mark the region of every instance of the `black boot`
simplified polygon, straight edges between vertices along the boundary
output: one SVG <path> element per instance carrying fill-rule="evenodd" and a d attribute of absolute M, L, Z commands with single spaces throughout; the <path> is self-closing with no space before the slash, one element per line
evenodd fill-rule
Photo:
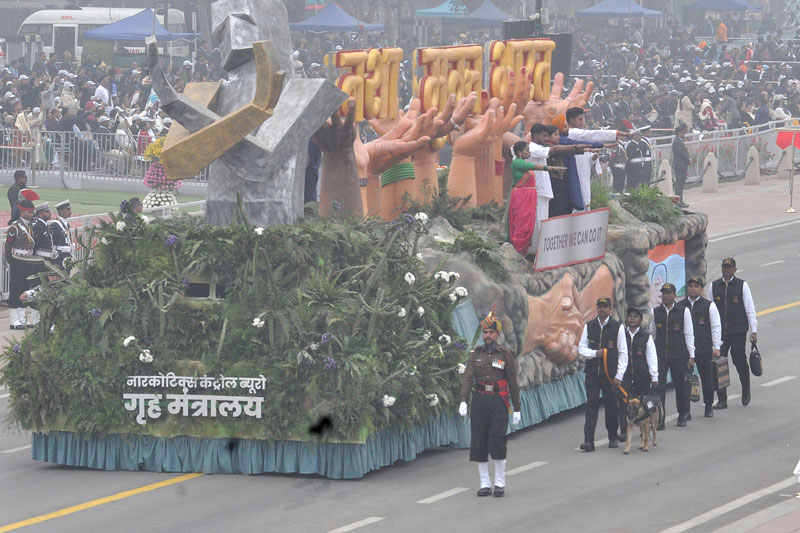
<path fill-rule="evenodd" d="M 705 411 L 704 416 L 710 418 L 714 416 L 713 412 L 713 408 L 711 404 L 705 406 Z"/>
<path fill-rule="evenodd" d="M 743 385 L 742 400 L 742 406 L 746 406 L 750 403 L 751 399 L 750 388 L 749 382 L 747 385 Z"/>

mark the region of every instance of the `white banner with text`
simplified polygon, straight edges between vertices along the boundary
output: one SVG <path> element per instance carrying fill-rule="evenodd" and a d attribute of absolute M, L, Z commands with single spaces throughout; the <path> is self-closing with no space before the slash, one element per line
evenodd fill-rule
<path fill-rule="evenodd" d="M 535 271 L 541 271 L 600 259 L 605 256 L 609 215 L 609 208 L 604 208 L 591 211 L 578 213 L 543 220 L 535 263 Z"/>

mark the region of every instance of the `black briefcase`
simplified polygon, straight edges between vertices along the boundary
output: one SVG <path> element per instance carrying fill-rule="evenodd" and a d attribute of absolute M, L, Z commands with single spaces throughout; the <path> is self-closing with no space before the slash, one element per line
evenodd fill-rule
<path fill-rule="evenodd" d="M 722 390 L 730 386 L 730 377 L 727 357 L 720 357 L 712 358 L 711 362 L 712 372 L 712 379 L 713 389 L 716 391 Z"/>
<path fill-rule="evenodd" d="M 763 362 L 762 357 L 759 351 L 755 342 L 751 342 L 751 350 L 749 360 L 750 369 L 753 375 L 757 377 L 762 376 L 763 372 Z"/>

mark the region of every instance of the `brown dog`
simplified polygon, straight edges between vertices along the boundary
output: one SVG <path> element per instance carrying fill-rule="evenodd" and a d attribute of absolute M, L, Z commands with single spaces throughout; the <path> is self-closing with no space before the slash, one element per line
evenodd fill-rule
<path fill-rule="evenodd" d="M 639 448 L 645 452 L 649 452 L 649 433 L 652 428 L 652 442 L 653 446 L 657 446 L 657 429 L 660 413 L 660 409 L 656 409 L 654 413 L 648 415 L 647 409 L 640 398 L 633 398 L 628 400 L 626 412 L 627 412 L 627 426 L 626 445 L 623 453 L 627 455 L 630 451 L 632 435 L 634 425 L 638 425 L 641 433 L 642 442 Z"/>

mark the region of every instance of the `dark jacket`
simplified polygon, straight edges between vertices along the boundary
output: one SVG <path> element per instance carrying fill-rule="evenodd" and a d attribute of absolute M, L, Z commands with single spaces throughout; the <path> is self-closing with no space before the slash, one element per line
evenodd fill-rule
<path fill-rule="evenodd" d="M 673 160 L 672 164 L 673 170 L 676 173 L 686 174 L 691 160 L 690 155 L 684 141 L 677 136 L 675 136 L 672 145 L 672 150 Z"/>

